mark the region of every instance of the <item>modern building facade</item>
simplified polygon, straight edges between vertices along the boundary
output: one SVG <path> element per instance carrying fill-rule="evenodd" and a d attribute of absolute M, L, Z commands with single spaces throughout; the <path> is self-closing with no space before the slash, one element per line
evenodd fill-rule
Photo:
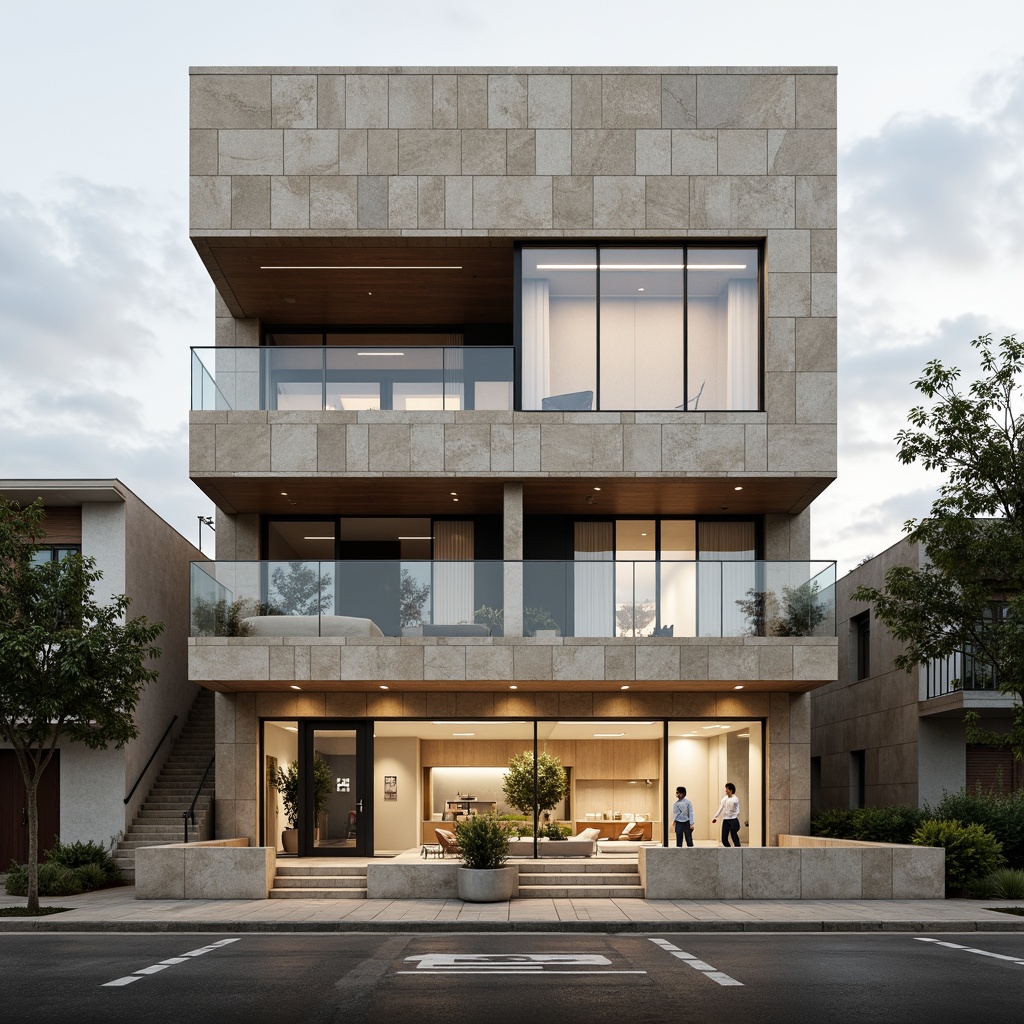
<path fill-rule="evenodd" d="M 997 733 L 1010 728 L 1014 699 L 998 691 L 991 673 L 965 653 L 906 673 L 892 664 L 903 648 L 875 618 L 869 605 L 851 599 L 858 586 L 883 587 L 887 570 L 900 565 L 919 569 L 924 562 L 922 548 L 905 538 L 841 578 L 836 587 L 840 679 L 812 694 L 812 790 L 816 809 L 888 805 L 935 806 L 945 793 L 965 789 L 1005 792 L 1022 787 L 1021 767 L 1009 750 L 967 743 L 963 720 L 965 710 L 978 711 L 983 727 Z"/>
<path fill-rule="evenodd" d="M 79 743 L 61 742 L 41 782 L 39 793 L 40 850 L 48 849 L 57 835 L 65 842 L 92 841 L 106 844 L 124 834 L 136 817 L 186 720 L 199 688 L 188 680 L 187 651 L 189 616 L 182 596 L 187 592 L 190 562 L 201 557 L 199 552 L 119 480 L 0 480 L 0 496 L 25 506 L 40 497 L 46 508 L 46 537 L 37 559 L 59 559 L 72 552 L 94 557 L 103 576 L 96 588 L 96 599 L 102 602 L 107 595 L 126 594 L 131 600 L 129 614 L 166 624 L 157 644 L 163 655 L 152 664 L 160 678 L 144 688 L 134 717 L 140 734 L 121 749 L 92 750 Z M 28 846 L 23 779 L 13 751 L 0 742 L 0 864 L 26 863 Z"/>
<path fill-rule="evenodd" d="M 375 855 L 419 846 L 443 819 L 508 807 L 500 784 L 510 756 L 534 749 L 558 755 L 570 773 L 570 792 L 554 815 L 612 836 L 638 820 L 648 840 L 663 840 L 674 786 L 686 785 L 698 808 L 698 839 L 707 839 L 724 782 L 739 787 L 747 842 L 766 845 L 809 826 L 810 691 L 837 679 L 833 563 L 810 560 L 810 506 L 836 473 L 836 192 L 835 69 L 194 68 L 191 74 L 191 238 L 217 290 L 213 346 L 194 350 L 189 475 L 217 505 L 217 562 L 192 566 L 189 679 L 217 692 L 217 833 L 280 848 L 287 825 L 278 772 L 294 763 L 300 776 L 297 852 Z M 315 762 L 325 763 L 328 795 L 314 801 Z"/>

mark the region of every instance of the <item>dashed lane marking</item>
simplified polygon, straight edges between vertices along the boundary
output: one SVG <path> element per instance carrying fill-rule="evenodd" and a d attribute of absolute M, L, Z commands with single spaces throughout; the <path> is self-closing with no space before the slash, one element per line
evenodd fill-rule
<path fill-rule="evenodd" d="M 1010 955 L 1000 954 L 972 947 L 931 938 L 921 937 L 916 937 L 918 941 L 926 942 L 943 947 L 960 950 L 966 952 L 991 958 L 1006 961 L 1020 965 L 1024 965 L 1024 958 L 1014 955 Z"/>
<path fill-rule="evenodd" d="M 104 984 L 99 987 L 124 987 L 140 980 L 144 977 L 156 974 L 172 966 L 187 962 L 191 959 L 238 941 L 239 937 L 220 940 L 211 944 L 162 961 L 154 965 L 140 969 L 131 975 L 125 976 Z"/>
<path fill-rule="evenodd" d="M 743 987 L 743 983 L 720 971 L 696 957 L 682 950 L 666 940 L 658 938 L 651 938 L 650 941 L 686 964 L 722 986 L 734 986 Z"/>

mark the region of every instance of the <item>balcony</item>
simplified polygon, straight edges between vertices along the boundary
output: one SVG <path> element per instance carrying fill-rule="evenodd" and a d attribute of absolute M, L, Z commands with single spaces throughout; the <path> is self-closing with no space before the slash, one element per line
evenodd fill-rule
<path fill-rule="evenodd" d="M 835 562 L 697 561 L 379 561 L 193 562 L 191 569 L 191 636 L 320 637 L 347 640 L 391 637 L 460 638 L 533 637 L 550 640 L 561 637 L 629 639 L 763 637 L 835 637 Z"/>
<path fill-rule="evenodd" d="M 192 349 L 192 411 L 244 410 L 295 411 L 398 411 L 507 410 L 513 409 L 514 353 L 511 347 L 471 346 L 443 347 L 412 346 L 396 347 L 287 346 L 279 347 L 209 347 Z"/>

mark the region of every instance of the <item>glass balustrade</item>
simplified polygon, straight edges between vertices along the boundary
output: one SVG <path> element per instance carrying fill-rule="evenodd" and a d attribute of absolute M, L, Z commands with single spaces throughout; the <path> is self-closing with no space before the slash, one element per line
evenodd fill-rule
<path fill-rule="evenodd" d="M 192 349 L 192 410 L 428 411 L 433 410 L 511 410 L 513 406 L 514 354 L 510 347 L 471 346 L 457 347 L 406 346 L 401 348 L 320 346 L 279 346 L 271 347 L 208 347 Z"/>
<path fill-rule="evenodd" d="M 527 561 L 522 564 L 522 593 L 513 596 L 521 611 L 523 633 L 528 636 L 628 637 L 835 637 L 835 562 L 700 561 Z M 502 561 L 380 561 L 320 561 L 196 562 L 191 565 L 191 631 L 193 636 L 478 637 L 505 635 L 506 567 Z"/>

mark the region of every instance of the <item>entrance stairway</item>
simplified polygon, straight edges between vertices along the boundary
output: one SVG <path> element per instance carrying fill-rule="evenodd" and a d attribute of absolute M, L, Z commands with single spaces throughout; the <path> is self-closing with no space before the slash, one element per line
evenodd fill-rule
<path fill-rule="evenodd" d="M 633 862 L 583 862 L 561 863 L 554 860 L 519 863 L 519 898 L 631 898 L 642 899 L 644 895 L 637 864 Z"/>
<path fill-rule="evenodd" d="M 135 850 L 141 847 L 183 842 L 184 833 L 183 813 L 188 809 L 214 753 L 214 693 L 203 688 L 193 703 L 187 722 L 171 748 L 169 755 L 139 812 L 113 854 L 126 882 L 135 878 Z M 195 825 L 189 824 L 190 839 L 209 838 L 208 822 L 214 793 L 215 767 L 208 774 L 196 807 Z"/>
<path fill-rule="evenodd" d="M 343 864 L 333 865 L 294 863 L 278 860 L 274 884 L 268 895 L 272 899 L 365 899 L 367 892 L 367 866 Z"/>

